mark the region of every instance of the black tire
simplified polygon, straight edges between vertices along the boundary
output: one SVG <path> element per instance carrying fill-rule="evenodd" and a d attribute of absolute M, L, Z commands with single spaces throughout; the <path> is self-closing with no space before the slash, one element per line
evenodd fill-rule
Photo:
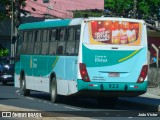
<path fill-rule="evenodd" d="M 52 77 L 51 82 L 50 88 L 50 92 L 51 102 L 55 103 L 58 102 L 59 96 L 57 93 L 57 85 L 56 78 L 54 77 Z"/>
<path fill-rule="evenodd" d="M 5 81 L 1 83 L 4 85 L 7 85 L 7 82 Z"/>
<path fill-rule="evenodd" d="M 26 82 L 23 76 L 20 81 L 20 85 L 21 93 L 23 96 L 29 96 L 30 94 L 30 90 L 26 89 Z"/>

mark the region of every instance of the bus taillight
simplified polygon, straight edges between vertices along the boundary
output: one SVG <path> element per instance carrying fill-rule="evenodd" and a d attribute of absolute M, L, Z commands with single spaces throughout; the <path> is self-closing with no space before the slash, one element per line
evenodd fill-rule
<path fill-rule="evenodd" d="M 88 82 L 90 82 L 90 77 L 89 79 L 88 73 L 86 67 L 86 65 L 82 63 L 79 64 L 80 69 L 80 73 L 83 80 L 83 81 Z"/>
<path fill-rule="evenodd" d="M 138 78 L 137 83 L 141 83 L 144 82 L 145 79 L 147 75 L 148 71 L 148 65 L 144 65 L 142 68 L 141 72 Z"/>

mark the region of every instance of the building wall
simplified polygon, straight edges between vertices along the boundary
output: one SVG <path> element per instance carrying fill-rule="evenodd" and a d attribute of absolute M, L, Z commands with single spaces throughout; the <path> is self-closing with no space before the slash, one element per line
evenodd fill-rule
<path fill-rule="evenodd" d="M 73 18 L 73 12 L 71 11 L 79 10 L 94 9 L 103 10 L 104 8 L 104 0 L 47 0 L 50 2 L 46 3 L 43 3 L 43 0 L 26 0 L 26 7 L 23 9 L 30 11 L 32 16 L 39 17 L 44 17 L 44 14 L 48 14 L 57 18 Z"/>

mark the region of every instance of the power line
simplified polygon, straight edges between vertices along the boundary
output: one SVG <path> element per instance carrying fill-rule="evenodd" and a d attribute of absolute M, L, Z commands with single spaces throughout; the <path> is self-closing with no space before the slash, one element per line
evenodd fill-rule
<path fill-rule="evenodd" d="M 62 14 L 67 16 L 72 17 L 72 16 L 66 14 L 66 13 L 56 10 L 50 9 L 51 10 Z M 48 9 L 48 7 L 43 5 L 36 2 L 34 2 L 30 0 L 28 0 L 35 4 L 40 5 L 38 6 L 44 7 Z"/>
<path fill-rule="evenodd" d="M 42 13 L 44 14 L 37 13 L 37 14 L 33 12 L 30 12 L 30 13 L 38 15 L 43 15 L 43 17 L 46 13 L 40 10 L 36 9 L 37 12 L 37 10 Z M 60 18 L 61 17 L 57 17 L 59 16 L 48 14 L 54 17 Z M 31 8 L 31 11 L 33 7 L 28 4 L 26 5 Z"/>
<path fill-rule="evenodd" d="M 95 5 L 100 7 L 100 4 L 98 4 L 98 5 L 93 3 L 92 1 L 92 3 L 86 2 L 85 3 L 84 5 L 79 5 L 81 6 L 77 5 L 68 3 L 61 2 L 57 2 L 59 3 L 72 5 L 80 7 L 86 5 L 93 6 L 94 5 L 95 7 Z M 84 3 L 84 2 L 77 1 L 73 0 L 70 0 L 78 3 Z M 85 7 L 86 7 L 87 6 L 85 6 Z"/>

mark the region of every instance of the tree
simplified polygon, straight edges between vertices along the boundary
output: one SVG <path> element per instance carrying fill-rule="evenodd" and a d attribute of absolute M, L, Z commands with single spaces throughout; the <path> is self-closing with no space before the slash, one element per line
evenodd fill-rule
<path fill-rule="evenodd" d="M 12 10 L 11 5 L 12 5 L 10 0 L 2 0 L 0 1 L 1 7 L 2 8 L 3 6 L 3 9 L 1 9 L 0 14 L 0 20 L 2 20 L 10 16 L 11 10 Z"/>
<path fill-rule="evenodd" d="M 113 15 L 119 16 L 136 18 L 143 19 L 149 22 L 154 22 L 152 21 L 159 20 L 160 22 L 160 0 L 106 0 L 104 1 L 105 5 L 104 4 L 105 8 L 106 9 L 111 11 Z"/>
<path fill-rule="evenodd" d="M 12 11 L 12 6 L 13 8 L 14 17 L 15 15 L 16 17 L 16 12 L 14 11 L 19 10 L 18 12 L 21 12 L 21 9 L 19 8 L 25 7 L 26 4 L 25 3 L 26 0 L 5 0 L 1 0 L 0 2 L 0 6 L 6 9 L 0 9 L 0 20 L 4 20 L 3 19 L 11 17 Z M 13 1 L 13 6 L 12 5 L 12 1 Z"/>
<path fill-rule="evenodd" d="M 0 43 L 0 57 L 8 56 L 9 54 L 9 50 L 6 48 L 4 48 Z"/>

